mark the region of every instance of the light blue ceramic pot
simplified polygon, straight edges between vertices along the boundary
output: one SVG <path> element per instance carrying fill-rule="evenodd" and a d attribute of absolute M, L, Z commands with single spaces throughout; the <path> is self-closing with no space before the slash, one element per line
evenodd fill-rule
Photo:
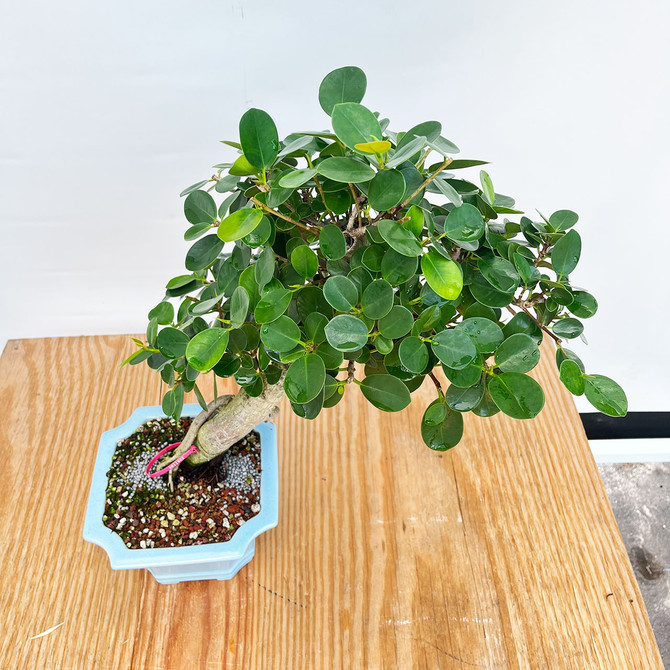
<path fill-rule="evenodd" d="M 255 551 L 255 538 L 263 532 L 276 526 L 278 522 L 278 474 L 276 428 L 272 423 L 259 424 L 255 429 L 260 435 L 262 472 L 261 477 L 260 512 L 240 527 L 229 541 L 193 546 L 169 548 L 129 549 L 117 534 L 103 524 L 102 518 L 104 511 L 108 472 L 118 441 L 130 436 L 139 426 L 149 420 L 166 417 L 160 406 L 138 408 L 125 423 L 102 434 L 97 455 L 85 520 L 83 536 L 85 540 L 100 546 L 108 553 L 112 569 L 148 569 L 160 584 L 171 584 L 185 581 L 215 579 L 222 580 L 230 579 L 253 558 Z M 201 411 L 198 404 L 184 405 L 183 416 L 195 416 Z"/>

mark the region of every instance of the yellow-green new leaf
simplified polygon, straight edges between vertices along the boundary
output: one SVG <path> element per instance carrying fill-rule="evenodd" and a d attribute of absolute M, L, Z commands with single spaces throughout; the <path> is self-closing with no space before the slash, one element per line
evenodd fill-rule
<path fill-rule="evenodd" d="M 367 142 L 356 144 L 353 148 L 364 153 L 381 155 L 387 152 L 392 146 L 391 142 L 382 140 Z"/>

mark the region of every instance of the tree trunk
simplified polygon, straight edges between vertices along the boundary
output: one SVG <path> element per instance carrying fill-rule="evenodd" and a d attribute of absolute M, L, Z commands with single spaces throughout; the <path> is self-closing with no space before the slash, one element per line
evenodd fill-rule
<path fill-rule="evenodd" d="M 190 465 L 198 465 L 209 461 L 228 450 L 233 445 L 252 431 L 258 424 L 271 418 L 278 410 L 278 406 L 285 395 L 283 385 L 285 371 L 276 385 L 267 385 L 259 397 L 251 397 L 242 388 L 236 395 L 201 426 L 195 439 L 198 452 L 191 455 L 186 462 Z"/>

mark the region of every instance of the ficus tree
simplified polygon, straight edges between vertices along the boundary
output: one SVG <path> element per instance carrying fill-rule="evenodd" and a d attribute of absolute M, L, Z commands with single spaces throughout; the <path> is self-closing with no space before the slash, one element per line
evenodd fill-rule
<path fill-rule="evenodd" d="M 203 408 L 179 449 L 162 464 L 174 461 L 195 442 L 198 450 L 186 462 L 200 464 L 222 453 L 272 414 L 285 394 L 294 413 L 308 420 L 340 402 L 347 389 L 384 412 L 403 410 L 428 376 L 435 387 L 435 399 L 427 408 L 419 428 L 424 442 L 435 451 L 451 448 L 462 438 L 465 411 L 487 418 L 500 411 L 516 419 L 533 419 L 546 402 L 540 384 L 527 374 L 540 361 L 540 344 L 545 336 L 554 341 L 561 382 L 575 395 L 584 395 L 600 412 L 619 417 L 627 412 L 627 400 L 621 388 L 608 377 L 586 373 L 582 361 L 564 343 L 583 334 L 582 320 L 596 314 L 597 299 L 569 281 L 582 252 L 576 213 L 566 210 L 528 216 L 516 209 L 513 198 L 496 193 L 484 161 L 453 158 L 460 150 L 442 135 L 441 123 L 426 120 L 403 133 L 389 130 L 389 121 L 361 104 L 368 82 L 358 67 L 344 67 L 327 74 L 319 89 L 319 103 L 331 120 L 332 131 L 291 133 L 281 141 L 271 116 L 259 109 L 249 109 L 239 121 L 239 141 L 224 141 L 240 153 L 234 162 L 215 165 L 215 175 L 184 190 L 185 240 L 193 242 L 185 257 L 186 273 L 168 280 L 164 299 L 150 311 L 146 339 L 125 362 L 135 364 L 146 361 L 169 387 L 162 401 L 165 413 L 179 418 L 185 392 L 193 390 Z M 217 397 L 208 407 L 198 386 L 204 373 L 219 377 L 234 377 L 240 389 L 236 396 Z M 450 384 L 443 386 L 433 371 L 440 366 Z M 461 175 L 470 167 L 480 172 L 475 181 Z"/>

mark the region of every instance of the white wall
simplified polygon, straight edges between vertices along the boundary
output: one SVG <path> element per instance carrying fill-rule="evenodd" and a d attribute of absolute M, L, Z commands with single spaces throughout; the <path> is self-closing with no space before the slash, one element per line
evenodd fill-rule
<path fill-rule="evenodd" d="M 0 2 L 0 232 L 3 252 L 0 267 L 0 338 L 134 332 L 144 330 L 146 313 L 161 297 L 165 280 L 181 271 L 185 249 L 180 189 L 211 174 L 210 166 L 228 155 L 218 139 L 236 138 L 238 118 L 251 105 L 271 112 L 282 134 L 328 125 L 315 97 L 321 77 L 334 67 L 355 63 L 368 72 L 369 86 L 365 103 L 391 117 L 393 128 L 402 129 L 426 119 L 441 120 L 445 134 L 462 148 L 462 157 L 487 158 L 497 191 L 513 195 L 526 210 L 570 208 L 580 213 L 584 260 L 572 279 L 598 296 L 601 311 L 586 326 L 590 347 L 578 347 L 590 371 L 610 375 L 626 386 L 632 410 L 670 410 L 670 390 L 663 374 L 669 325 L 667 210 L 670 100 L 668 72 L 670 63 L 670 5 L 664 0 L 541 3 L 516 1 L 343 1 L 335 3 L 224 0 L 187 3 L 172 0 L 101 3 L 86 0 Z"/>

